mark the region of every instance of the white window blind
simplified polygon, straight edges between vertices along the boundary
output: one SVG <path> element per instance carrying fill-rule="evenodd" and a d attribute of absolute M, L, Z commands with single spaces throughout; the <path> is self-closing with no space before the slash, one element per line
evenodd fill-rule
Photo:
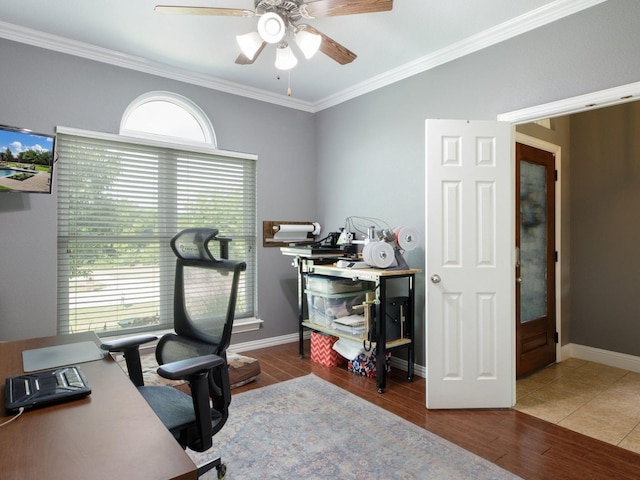
<path fill-rule="evenodd" d="M 229 257 L 245 261 L 248 265 L 239 285 L 236 319 L 253 317 L 255 304 L 256 180 L 255 156 L 229 153 L 205 148 L 188 147 L 70 129 L 58 128 L 56 140 L 57 163 L 56 167 L 58 218 L 58 334 L 92 331 L 112 335 L 136 331 L 172 327 L 175 258 L 170 248 L 170 239 L 181 229 L 193 227 L 218 228 L 220 236 L 231 238 Z"/>

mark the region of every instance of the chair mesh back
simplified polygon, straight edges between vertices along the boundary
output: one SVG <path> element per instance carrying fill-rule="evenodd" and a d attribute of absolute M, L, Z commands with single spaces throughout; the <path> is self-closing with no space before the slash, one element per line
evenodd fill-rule
<path fill-rule="evenodd" d="M 175 312 L 176 320 L 175 330 L 178 335 L 199 339 L 207 343 L 219 345 L 224 342 L 225 329 L 231 309 L 232 317 L 235 310 L 234 271 L 219 270 L 212 266 L 212 268 L 204 268 L 197 266 L 182 266 L 183 282 L 183 302 L 176 302 L 181 311 Z M 234 304 L 229 304 L 232 299 Z"/>
<path fill-rule="evenodd" d="M 220 253 L 225 256 L 228 251 L 227 243 L 231 240 L 217 238 L 217 229 L 187 229 L 176 235 L 170 244 L 177 256 L 176 267 L 174 308 L 174 328 L 177 336 L 214 346 L 208 353 L 221 354 L 229 345 L 235 310 L 240 273 L 246 269 L 246 262 L 215 258 L 209 249 L 213 241 L 220 241 Z"/>
<path fill-rule="evenodd" d="M 164 335 L 160 341 L 159 346 L 156 350 L 156 359 L 160 365 L 186 359 L 214 353 L 217 347 L 203 342 L 192 341 L 184 337 L 178 337 L 175 333 L 170 333 Z"/>

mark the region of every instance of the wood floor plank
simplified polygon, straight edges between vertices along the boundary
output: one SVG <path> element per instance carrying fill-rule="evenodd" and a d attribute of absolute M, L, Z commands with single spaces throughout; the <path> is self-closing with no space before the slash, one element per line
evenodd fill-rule
<path fill-rule="evenodd" d="M 355 375 L 343 367 L 325 367 L 311 362 L 308 356 L 300 359 L 297 342 L 242 353 L 260 360 L 262 373 L 256 381 L 234 390 L 234 394 L 312 373 L 464 448 L 526 479 L 535 480 L 561 479 L 567 480 L 601 479 L 640 479 L 640 455 L 580 434 L 514 410 L 427 410 L 425 398 L 426 383 L 423 378 L 417 377 L 411 382 L 407 381 L 405 372 L 393 368 L 387 383 L 387 388 L 383 394 L 376 393 L 375 378 L 367 378 Z M 308 341 L 304 351 L 309 352 Z"/>

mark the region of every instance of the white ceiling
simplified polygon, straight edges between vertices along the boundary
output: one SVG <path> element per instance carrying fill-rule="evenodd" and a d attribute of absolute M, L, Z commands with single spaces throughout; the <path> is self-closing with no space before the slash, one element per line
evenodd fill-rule
<path fill-rule="evenodd" d="M 154 11 L 155 4 L 201 6 L 253 9 L 253 0 L 113 0 L 106 2 L 67 0 L 0 0 L 0 37 L 18 41 L 182 80 L 230 92 L 311 111 L 319 110 L 498 42 L 597 4 L 603 0 L 395 0 L 393 11 L 317 19 L 306 21 L 359 56 L 349 65 L 340 65 L 321 53 L 307 61 L 300 54 L 298 64 L 290 73 L 282 72 L 279 80 L 274 65 L 275 47 L 269 44 L 252 66 L 234 64 L 239 52 L 234 36 L 256 30 L 257 18 L 206 16 L 162 15 Z M 285 96 L 290 81 L 292 97 Z"/>

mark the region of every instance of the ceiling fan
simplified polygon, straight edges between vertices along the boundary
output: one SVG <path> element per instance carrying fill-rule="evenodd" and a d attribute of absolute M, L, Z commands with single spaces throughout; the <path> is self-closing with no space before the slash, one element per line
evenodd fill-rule
<path fill-rule="evenodd" d="M 392 10 L 394 0 L 254 0 L 254 10 L 229 8 L 177 6 L 159 5 L 155 7 L 156 11 L 164 14 L 250 17 L 259 16 L 258 31 L 236 36 L 236 38 L 242 52 L 234 63 L 245 65 L 254 63 L 268 43 L 277 45 L 276 56 L 276 69 L 287 70 L 296 65 L 297 61 L 286 40 L 285 35 L 293 39 L 306 58 L 311 58 L 318 50 L 341 65 L 349 64 L 356 58 L 356 54 L 310 25 L 297 22 L 317 18 L 388 11 Z"/>

